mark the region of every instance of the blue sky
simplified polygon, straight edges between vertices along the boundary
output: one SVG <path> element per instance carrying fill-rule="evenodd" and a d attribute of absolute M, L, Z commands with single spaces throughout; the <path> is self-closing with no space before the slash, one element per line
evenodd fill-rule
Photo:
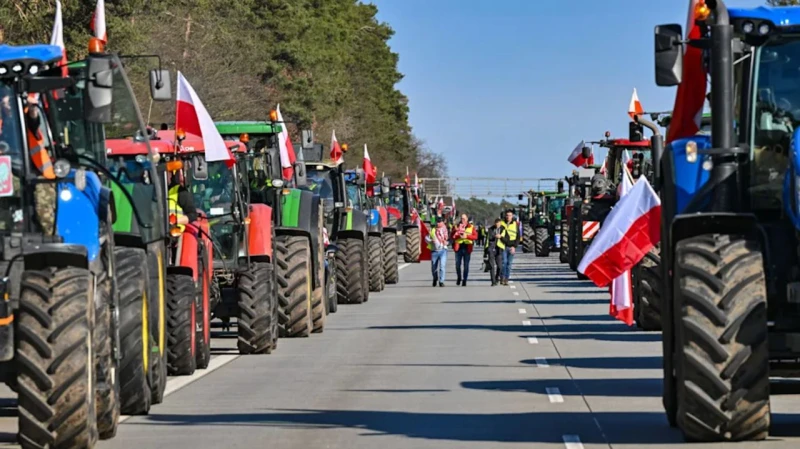
<path fill-rule="evenodd" d="M 426 141 L 431 149 L 446 155 L 451 176 L 560 177 L 570 173 L 572 166 L 565 161 L 568 154 L 580 140 L 599 140 L 607 129 L 619 137 L 627 136 L 629 100 L 635 86 L 646 111 L 663 111 L 672 109 L 674 90 L 654 85 L 653 26 L 663 23 L 686 23 L 688 0 L 648 1 L 620 0 L 370 0 L 379 7 L 379 19 L 390 24 L 396 33 L 389 45 L 400 55 L 399 69 L 406 76 L 398 86 L 410 99 L 410 120 L 416 135 Z M 729 0 L 729 6 L 756 6 L 765 3 L 760 0 Z"/>

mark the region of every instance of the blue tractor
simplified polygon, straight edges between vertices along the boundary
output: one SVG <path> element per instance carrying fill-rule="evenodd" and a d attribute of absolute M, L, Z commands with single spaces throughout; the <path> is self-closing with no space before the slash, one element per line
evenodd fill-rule
<path fill-rule="evenodd" d="M 368 189 L 374 189 L 374 186 L 366 184 L 364 170 L 358 169 L 356 170 L 349 170 L 344 173 L 348 201 L 352 203 L 354 209 L 360 211 L 366 216 L 367 226 L 366 246 L 368 282 L 369 292 L 381 292 L 385 287 L 384 255 L 383 246 L 383 225 L 379 211 L 376 207 L 374 197 L 366 195 Z"/>
<path fill-rule="evenodd" d="M 705 83 L 707 70 L 710 76 L 711 132 L 671 140 L 662 153 L 653 146 L 657 185 L 662 197 L 662 249 L 663 303 L 662 314 L 664 366 L 663 402 L 670 424 L 677 425 L 688 440 L 701 441 L 757 440 L 766 438 L 770 424 L 769 378 L 796 376 L 800 367 L 800 264 L 798 260 L 800 217 L 800 136 L 797 132 L 800 114 L 800 7 L 728 9 L 722 0 L 704 0 L 694 10 L 697 28 L 686 43 L 680 25 L 662 25 L 655 28 L 656 83 L 662 87 L 694 82 Z M 684 51 L 701 52 L 703 63 L 683 66 Z M 677 101 L 670 127 L 688 112 Z"/>

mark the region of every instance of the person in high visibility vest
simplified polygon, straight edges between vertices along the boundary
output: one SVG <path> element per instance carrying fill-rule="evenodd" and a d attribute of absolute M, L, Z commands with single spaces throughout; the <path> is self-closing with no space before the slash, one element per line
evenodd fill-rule
<path fill-rule="evenodd" d="M 477 238 L 477 233 L 474 225 L 470 223 L 466 214 L 462 214 L 459 223 L 453 227 L 452 239 L 454 243 L 455 258 L 456 262 L 457 285 L 466 286 L 469 270 L 469 265 L 474 242 Z M 463 278 L 462 275 L 462 262 L 463 264 Z"/>
<path fill-rule="evenodd" d="M 183 178 L 181 170 L 176 170 L 172 175 L 170 182 L 168 194 L 168 206 L 170 215 L 175 215 L 176 219 L 175 226 L 176 224 L 182 233 L 185 229 L 185 225 L 197 220 L 197 212 L 192 194 L 183 184 Z"/>
<path fill-rule="evenodd" d="M 506 210 L 505 219 L 501 224 L 504 229 L 504 236 L 497 244 L 498 248 L 502 250 L 502 269 L 500 281 L 501 285 L 508 285 L 509 280 L 516 248 L 520 242 L 521 238 L 521 231 L 520 227 L 515 219 L 513 209 Z"/>
<path fill-rule="evenodd" d="M 501 275 L 503 251 L 498 246 L 505 234 L 505 228 L 502 224 L 502 220 L 498 218 L 494 221 L 494 225 L 486 230 L 485 246 L 484 247 L 486 264 L 490 273 L 491 286 L 496 286 Z"/>
<path fill-rule="evenodd" d="M 436 221 L 436 226 L 432 227 L 430 232 L 426 239 L 428 247 L 431 251 L 431 268 L 433 279 L 433 287 L 444 287 L 445 272 L 445 268 L 447 257 L 447 250 L 449 239 L 449 232 L 443 217 L 439 216 Z"/>
<path fill-rule="evenodd" d="M 23 111 L 25 120 L 26 136 L 29 155 L 34 173 L 48 180 L 52 180 L 56 178 L 52 161 L 46 147 L 44 134 L 41 129 L 41 118 L 38 105 L 39 97 L 35 94 L 29 94 Z M 45 235 L 54 235 L 55 227 L 56 185 L 52 183 L 40 183 L 35 183 L 34 192 L 34 208 L 37 220 Z"/>

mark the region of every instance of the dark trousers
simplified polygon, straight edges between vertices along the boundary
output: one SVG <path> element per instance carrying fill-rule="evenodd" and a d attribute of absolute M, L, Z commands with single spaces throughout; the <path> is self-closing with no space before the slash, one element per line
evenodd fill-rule
<path fill-rule="evenodd" d="M 501 275 L 503 252 L 495 248 L 489 248 L 488 251 L 488 257 L 490 276 L 492 284 L 496 284 Z"/>
<path fill-rule="evenodd" d="M 457 280 L 462 280 L 466 281 L 468 277 L 469 271 L 469 267 L 471 255 L 468 251 L 469 250 L 468 245 L 461 244 L 459 249 L 455 254 L 455 260 L 456 268 Z M 463 278 L 462 275 L 462 261 L 463 263 Z"/>

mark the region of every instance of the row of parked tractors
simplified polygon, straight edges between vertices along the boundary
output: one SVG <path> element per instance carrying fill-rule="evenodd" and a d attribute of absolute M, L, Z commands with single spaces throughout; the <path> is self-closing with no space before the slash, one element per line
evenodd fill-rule
<path fill-rule="evenodd" d="M 203 137 L 176 130 L 154 130 L 144 125 L 123 59 L 115 55 L 92 53 L 86 60 L 70 63 L 67 72 L 54 65 L 63 57 L 59 47 L 38 45 L 19 47 L 0 46 L 0 96 L 11 104 L 0 119 L 0 228 L 3 300 L 0 304 L 0 378 L 18 394 L 20 444 L 26 448 L 86 448 L 115 435 L 120 414 L 147 414 L 153 404 L 163 402 L 168 375 L 189 375 L 210 365 L 212 320 L 220 320 L 223 330 L 235 329 L 239 354 L 268 354 L 276 349 L 280 337 L 304 337 L 324 331 L 327 315 L 336 312 L 339 304 L 359 304 L 398 279 L 398 253 L 409 262 L 418 262 L 421 247 L 419 222 L 412 217 L 416 198 L 408 184 L 391 185 L 387 178 L 368 186 L 361 171 L 347 171 L 324 160 L 322 145 L 303 145 L 291 179 L 283 179 L 277 137 L 285 124 L 276 122 L 274 114 L 260 122 L 225 122 L 216 124 L 234 158 L 233 163 L 206 161 Z M 168 70 L 150 70 L 150 94 L 154 101 L 174 101 Z M 52 163 L 52 177 L 36 160 L 39 151 L 46 150 Z M 179 208 L 180 196 L 189 194 L 197 208 L 196 214 Z"/>

